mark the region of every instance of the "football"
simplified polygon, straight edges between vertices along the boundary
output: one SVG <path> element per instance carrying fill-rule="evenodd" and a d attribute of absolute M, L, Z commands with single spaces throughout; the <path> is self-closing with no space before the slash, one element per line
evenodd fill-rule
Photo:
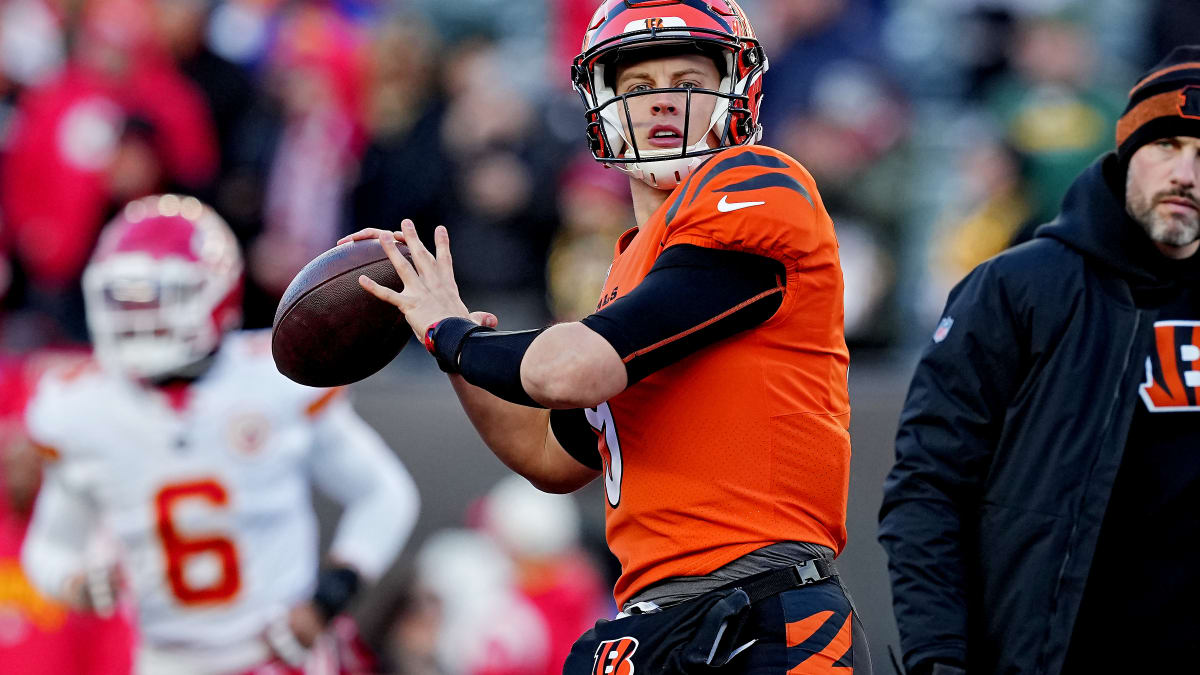
<path fill-rule="evenodd" d="M 359 285 L 358 278 L 362 273 L 384 286 L 400 291 L 404 286 L 377 239 L 350 241 L 330 249 L 307 264 L 290 283 L 277 307 L 272 330 L 272 354 L 278 371 L 299 384 L 320 387 L 340 386 L 358 381 L 380 370 L 396 356 L 413 334 L 400 309 L 373 296 Z M 404 244 L 396 243 L 402 254 L 411 260 L 411 254 Z"/>

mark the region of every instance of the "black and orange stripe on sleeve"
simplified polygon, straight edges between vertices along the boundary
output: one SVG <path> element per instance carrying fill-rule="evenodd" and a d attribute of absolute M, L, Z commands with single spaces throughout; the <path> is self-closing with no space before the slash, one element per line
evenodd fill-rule
<path fill-rule="evenodd" d="M 641 283 L 631 292 L 583 320 L 584 324 L 607 340 L 622 358 L 631 384 L 715 342 L 758 325 L 772 316 L 782 303 L 784 269 L 780 262 L 755 254 L 679 244 L 664 251 Z"/>
<path fill-rule="evenodd" d="M 736 168 L 756 167 L 762 170 L 778 170 L 791 168 L 786 161 L 775 155 L 748 150 L 716 161 L 708 171 L 703 171 L 704 167 L 714 160 L 710 158 L 694 171 L 682 190 L 678 191 L 666 214 L 666 222 L 669 226 L 682 205 L 692 203 L 711 181 L 724 175 L 727 179 Z M 696 177 L 700 177 L 693 190 L 692 183 Z"/>

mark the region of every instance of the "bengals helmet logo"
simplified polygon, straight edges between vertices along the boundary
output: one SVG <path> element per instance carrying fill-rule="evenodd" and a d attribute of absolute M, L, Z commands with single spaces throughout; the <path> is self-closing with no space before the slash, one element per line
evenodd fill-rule
<path fill-rule="evenodd" d="M 593 670 L 591 675 L 634 675 L 635 668 L 631 658 L 639 644 L 637 639 L 629 636 L 610 640 L 605 640 L 598 645 L 595 653 Z"/>
<path fill-rule="evenodd" d="M 1180 97 L 1179 113 L 1183 117 L 1193 119 L 1200 119 L 1200 87 L 1194 86 L 1188 86 L 1181 92 Z"/>
<path fill-rule="evenodd" d="M 1146 360 L 1146 382 L 1139 387 L 1139 393 L 1148 410 L 1155 413 L 1164 412 L 1200 411 L 1200 321 L 1163 321 L 1155 323 L 1155 353 Z"/>

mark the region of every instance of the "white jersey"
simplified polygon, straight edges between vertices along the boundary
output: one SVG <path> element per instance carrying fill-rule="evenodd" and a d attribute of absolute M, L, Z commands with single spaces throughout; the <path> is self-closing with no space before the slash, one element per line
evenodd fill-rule
<path fill-rule="evenodd" d="M 415 486 L 394 455 L 355 413 L 340 390 L 315 389 L 295 384 L 276 371 L 264 333 L 235 333 L 226 337 L 208 373 L 186 390 L 186 401 L 172 403 L 162 390 L 146 387 L 93 365 L 74 372 L 47 375 L 30 406 L 26 418 L 34 440 L 58 455 L 39 500 L 23 556 L 32 580 L 45 592 L 60 593 L 66 580 L 83 568 L 84 560 L 72 541 L 102 520 L 121 542 L 125 568 L 135 596 L 142 640 L 164 646 L 217 647 L 256 636 L 287 609 L 311 597 L 318 568 L 318 530 L 310 498 L 310 484 L 347 506 L 330 550 L 330 557 L 356 568 L 368 581 L 382 574 L 411 530 L 418 509 Z"/>

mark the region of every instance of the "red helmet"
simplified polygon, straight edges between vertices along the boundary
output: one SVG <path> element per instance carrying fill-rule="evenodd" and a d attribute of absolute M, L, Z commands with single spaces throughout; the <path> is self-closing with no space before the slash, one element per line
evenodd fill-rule
<path fill-rule="evenodd" d="M 226 223 L 211 209 L 193 197 L 168 194 L 147 197 L 131 202 L 106 226 L 96 250 L 84 272 L 83 283 L 87 318 L 97 358 L 103 365 L 136 377 L 149 378 L 175 373 L 213 353 L 225 333 L 240 324 L 243 261 L 235 237 Z"/>
<path fill-rule="evenodd" d="M 584 37 L 582 53 L 573 61 L 572 80 L 586 107 L 588 139 L 594 158 L 660 189 L 670 189 L 686 178 L 704 157 L 727 147 L 755 143 L 761 136 L 762 129 L 758 119 L 762 95 L 762 75 L 768 68 L 767 58 L 743 10 L 732 0 L 604 0 L 591 20 Z M 641 149 L 634 138 L 626 138 L 621 117 L 630 115 L 626 99 L 662 91 L 683 92 L 687 97 L 685 119 L 689 119 L 693 95 L 702 94 L 718 97 L 709 128 L 720 139 L 717 147 L 709 147 L 706 138 L 689 147 L 685 141 L 681 149 Z M 646 90 L 617 95 L 604 73 L 621 52 L 660 47 L 677 49 L 682 46 L 713 56 L 722 67 L 722 80 L 717 91 L 690 88 Z M 632 120 L 627 118 L 628 128 L 633 128 Z"/>

